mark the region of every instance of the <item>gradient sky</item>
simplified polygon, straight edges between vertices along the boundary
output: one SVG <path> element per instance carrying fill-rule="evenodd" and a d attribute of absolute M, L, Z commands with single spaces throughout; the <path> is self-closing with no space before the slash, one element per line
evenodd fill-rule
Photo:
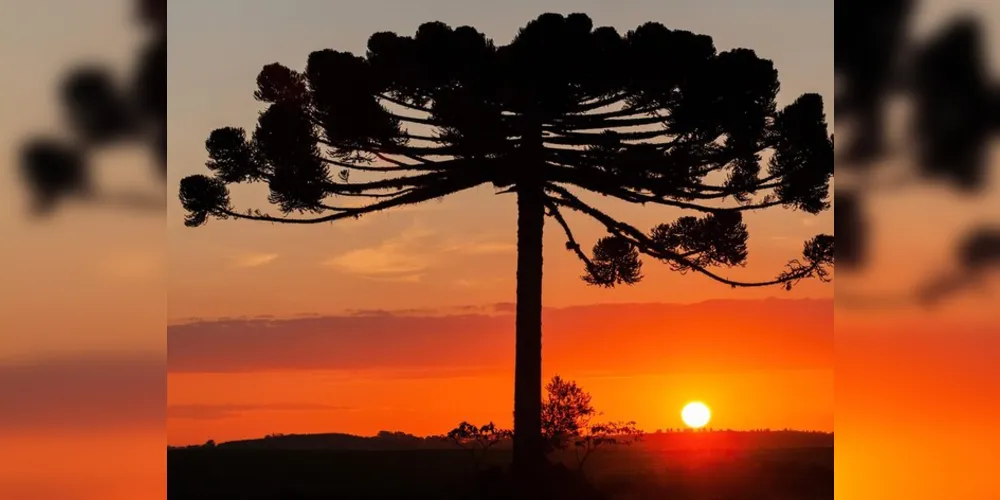
<path fill-rule="evenodd" d="M 19 146 L 27 136 L 42 133 L 65 137 L 57 92 L 60 81 L 74 65 L 102 63 L 127 78 L 143 36 L 124 0 L 93 2 L 58 0 L 0 6 L 1 55 L 8 77 L 0 99 L 0 219 L 0 375 L 0 390 L 6 402 L 0 418 L 0 438 L 5 450 L 0 460 L 0 498 L 123 500 L 165 497 L 164 415 L 165 411 L 166 234 L 163 213 L 129 213 L 69 205 L 49 221 L 26 217 L 27 200 L 15 166 Z M 155 195 L 164 191 L 145 152 L 123 148 L 101 153 L 95 160 L 99 185 L 131 186 Z"/>
<path fill-rule="evenodd" d="M 509 424 L 512 389 L 513 324 L 510 315 L 482 312 L 514 299 L 515 204 L 512 196 L 497 196 L 486 186 L 436 202 L 331 225 L 298 227 L 216 220 L 199 229 L 184 228 L 180 206 L 169 204 L 170 439 L 173 444 L 256 436 L 272 432 L 342 431 L 369 434 L 385 428 L 424 434 L 443 432 L 464 418 Z M 806 282 L 792 294 L 777 290 L 733 290 L 697 276 L 674 275 L 664 266 L 649 261 L 642 285 L 610 291 L 587 287 L 580 280 L 581 264 L 564 250 L 562 233 L 547 226 L 544 302 L 548 308 L 588 305 L 593 324 L 546 321 L 545 373 L 577 377 L 614 418 L 635 418 L 650 428 L 680 426 L 677 412 L 686 399 L 702 398 L 721 406 L 718 426 L 832 429 L 832 301 L 805 302 L 812 315 L 769 332 L 767 327 L 804 306 L 796 303 L 750 301 L 728 309 L 725 303 L 694 306 L 673 319 L 662 316 L 669 304 L 625 312 L 610 303 L 696 303 L 711 299 L 832 298 L 832 286 Z M 204 140 L 211 129 L 232 124 L 252 129 L 260 106 L 252 96 L 260 66 L 275 61 L 301 69 L 309 52 L 328 47 L 362 53 L 370 33 L 387 30 L 411 34 L 424 20 L 473 25 L 501 44 L 509 41 L 519 27 L 543 12 L 587 12 L 598 25 L 613 25 L 622 33 L 648 20 L 712 35 L 719 50 L 745 45 L 774 60 L 783 85 L 778 104 L 786 104 L 805 91 L 823 93 L 832 119 L 832 3 L 792 1 L 749 2 L 420 2 L 218 1 L 173 4 L 170 11 L 170 199 L 176 199 L 176 183 L 186 175 L 204 172 Z M 750 279 L 772 277 L 812 234 L 832 231 L 832 213 L 819 216 L 781 210 L 748 216 L 751 233 L 750 265 L 729 275 Z M 598 201 L 601 207 L 644 228 L 676 218 L 680 212 Z M 591 244 L 601 235 L 597 224 L 568 215 L 578 238 Z M 255 187 L 234 190 L 237 205 L 263 207 L 265 192 Z M 727 326 L 700 324 L 694 312 L 724 316 Z M 772 354 L 754 347 L 751 335 L 772 336 Z M 638 314 L 629 325 L 614 326 L 614 318 Z M 812 343 L 797 347 L 796 334 L 804 334 Z M 284 319 L 305 313 L 326 319 Z"/>
<path fill-rule="evenodd" d="M 783 83 L 781 103 L 806 90 L 833 96 L 833 1 L 512 2 L 366 2 L 171 1 L 169 232 L 156 216 L 75 208 L 44 224 L 23 218 L 23 194 L 9 168 L 0 169 L 0 226 L 7 232 L 0 244 L 0 298 L 0 340 L 0 385 L 21 400 L 17 412 L 0 414 L 0 435 L 18 457 L 0 467 L 0 493 L 46 498 L 46 491 L 65 488 L 50 498 L 153 498 L 164 494 L 163 378 L 164 328 L 168 295 L 174 325 L 187 317 L 251 316 L 263 309 L 280 316 L 304 312 L 337 316 L 348 309 L 488 304 L 513 300 L 512 255 L 477 256 L 471 262 L 495 269 L 502 286 L 472 290 L 447 286 L 474 270 L 449 274 L 438 265 L 422 278 L 439 281 L 436 288 L 403 288 L 348 278 L 315 265 L 335 256 L 377 244 L 416 223 L 416 215 L 399 213 L 368 219 L 368 234 L 339 227 L 304 232 L 215 221 L 198 231 L 182 228 L 175 185 L 182 176 L 203 171 L 203 142 L 209 130 L 220 125 L 252 125 L 257 104 L 252 100 L 253 80 L 262 64 L 276 60 L 301 68 L 309 51 L 329 47 L 359 49 L 372 31 L 387 29 L 410 33 L 424 18 L 471 23 L 500 41 L 541 11 L 588 11 L 597 22 L 626 29 L 648 19 L 713 35 L 719 48 L 746 45 L 775 60 Z M 945 315 L 904 310 L 876 313 L 837 312 L 837 493 L 853 500 L 896 498 L 999 498 L 994 456 L 1000 417 L 996 296 L 974 295 Z M 0 52 L 8 68 L 18 68 L 0 96 L 0 142 L 11 168 L 16 144 L 29 132 L 53 130 L 59 119 L 54 85 L 72 62 L 106 61 L 125 71 L 132 62 L 140 33 L 127 20 L 126 0 L 93 2 L 64 1 L 12 3 L 0 18 L 5 40 Z M 952 238 L 969 224 L 995 219 L 1000 191 L 996 177 L 990 195 L 968 200 L 930 189 L 884 199 L 876 207 L 881 214 L 876 271 L 855 279 L 838 275 L 837 293 L 858 288 L 891 289 L 918 278 L 946 258 Z M 196 380 L 190 372 L 171 377 L 171 391 L 203 381 L 218 394 L 200 394 L 195 390 L 170 392 L 175 414 L 238 412 L 277 402 L 291 408 L 343 407 L 317 378 L 296 378 L 288 401 L 248 398 L 234 392 L 244 382 L 261 385 L 292 372 L 246 380 L 226 373 Z M 653 300 L 682 301 L 690 291 L 709 299 L 731 293 L 696 278 L 661 274 L 636 288 L 597 294 L 575 280 L 580 267 L 549 244 L 545 299 L 548 305 Z M 433 229 L 496 228 L 498 239 L 513 232 L 513 202 L 484 193 L 469 196 L 485 206 L 481 214 L 465 216 L 468 204 L 457 198 L 432 207 L 422 227 Z M 769 274 L 787 253 L 771 257 L 762 249 L 788 236 L 790 252 L 807 232 L 795 213 L 752 224 L 751 271 Z M 922 31 L 938 26 L 945 15 L 971 7 L 994 29 L 1000 25 L 1000 6 L 981 0 L 925 0 L 916 21 Z M 100 157 L 102 178 L 157 189 L 142 154 L 120 151 Z M 200 428 L 180 418 L 170 422 L 175 443 L 216 435 L 218 420 Z M 256 419 L 240 419 L 237 432 L 280 432 L 258 413 Z M 510 379 L 496 376 L 497 413 L 508 413 Z M 651 399 L 669 414 L 673 391 L 656 381 Z M 602 383 L 580 377 L 599 403 L 611 401 Z M 166 232 L 172 242 L 169 294 L 164 293 Z M 268 254 L 280 254 L 270 265 L 236 271 L 232 265 L 263 260 Z M 358 382 L 386 397 L 394 384 L 383 380 Z M 831 288 L 803 288 L 786 296 L 830 296 Z M 739 374 L 729 374 L 719 385 L 734 395 Z M 1000 68 L 1000 51 L 990 52 L 994 75 Z M 53 453 L 72 466 L 52 470 Z M 316 383 L 318 397 L 297 397 Z M 643 409 L 622 407 L 621 412 L 632 417 Z M 827 219 L 819 219 L 813 230 L 830 228 Z M 832 421 L 832 412 L 823 409 L 822 422 Z M 787 387 L 774 396 L 796 394 Z"/>
<path fill-rule="evenodd" d="M 362 3 L 219 1 L 208 3 L 179 3 L 170 9 L 170 200 L 176 199 L 177 182 L 186 175 L 205 172 L 204 140 L 210 130 L 228 124 L 253 129 L 259 104 L 251 97 L 261 65 L 276 61 L 301 69 L 309 52 L 327 47 L 363 52 L 369 34 L 383 29 L 411 34 L 422 21 L 440 19 L 453 25 L 472 24 L 503 44 L 527 21 L 546 11 L 590 13 L 596 25 L 613 25 L 623 32 L 649 19 L 713 35 L 720 50 L 745 45 L 774 60 L 783 82 L 779 102 L 784 105 L 805 91 L 827 95 L 828 115 L 832 118 L 832 5 L 827 2 L 692 2 L 510 2 L 498 3 L 440 2 L 366 2 Z M 494 196 L 489 185 L 422 206 L 319 227 L 291 227 L 216 220 L 195 231 L 184 227 L 180 205 L 171 202 L 168 223 L 170 254 L 169 319 L 260 314 L 284 315 L 361 308 L 441 307 L 509 301 L 513 293 L 515 206 L 512 196 Z M 664 266 L 648 265 L 648 282 L 635 288 L 610 291 L 584 287 L 578 279 L 582 266 L 562 249 L 563 237 L 556 231 L 547 231 L 545 302 L 551 306 L 614 301 L 696 301 L 725 296 L 761 298 L 775 294 L 775 290 L 733 291 L 696 277 L 673 276 Z M 781 210 L 748 216 L 751 232 L 751 266 L 730 275 L 746 278 L 773 276 L 788 259 L 797 256 L 804 240 L 815 233 L 832 230 L 832 212 L 817 217 Z M 624 203 L 604 203 L 606 209 L 645 228 L 675 218 L 679 213 L 670 209 L 631 207 Z M 263 206 L 265 193 L 256 186 L 234 190 L 234 201 L 241 206 Z M 600 233 L 596 224 L 571 217 L 576 233 L 591 244 Z M 792 296 L 830 296 L 833 288 L 808 283 Z"/>

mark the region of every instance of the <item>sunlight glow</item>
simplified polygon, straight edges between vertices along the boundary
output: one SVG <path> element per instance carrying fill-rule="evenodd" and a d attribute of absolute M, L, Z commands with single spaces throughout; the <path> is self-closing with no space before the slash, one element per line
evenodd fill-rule
<path fill-rule="evenodd" d="M 692 428 L 701 428 L 708 424 L 711 417 L 711 411 L 706 405 L 700 402 L 691 402 L 684 407 L 681 413 L 682 419 L 686 425 Z"/>

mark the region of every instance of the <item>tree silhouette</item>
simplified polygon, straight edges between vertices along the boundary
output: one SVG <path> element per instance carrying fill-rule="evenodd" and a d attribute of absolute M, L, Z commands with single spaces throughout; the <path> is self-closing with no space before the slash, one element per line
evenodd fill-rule
<path fill-rule="evenodd" d="M 542 433 L 548 451 L 563 450 L 573 447 L 576 453 L 577 467 L 581 470 L 592 453 L 604 445 L 629 445 L 642 439 L 643 432 L 636 427 L 636 422 L 593 422 L 593 418 L 601 414 L 592 405 L 592 396 L 575 382 L 555 375 L 544 388 L 548 394 L 542 404 Z"/>
<path fill-rule="evenodd" d="M 585 391 L 574 381 L 567 381 L 556 375 L 544 386 L 548 396 L 542 401 L 541 424 L 542 433 L 548 449 L 553 450 L 561 450 L 573 444 L 588 428 L 591 420 L 597 413 L 591 403 L 592 396 Z"/>
<path fill-rule="evenodd" d="M 833 174 L 833 150 L 819 94 L 805 94 L 779 111 L 775 102 L 779 84 L 773 64 L 746 48 L 717 53 L 711 38 L 647 22 L 624 35 L 609 27 L 595 28 L 586 14 L 543 14 L 523 27 L 508 45 L 497 45 L 473 27 L 452 28 L 440 22 L 424 23 L 412 37 L 383 32 L 370 36 L 366 56 L 326 49 L 310 53 L 303 73 L 275 63 L 264 66 L 257 79 L 256 99 L 266 104 L 251 135 L 234 126 L 212 130 L 206 142 L 210 175 L 191 175 L 180 182 L 180 199 L 187 212 L 186 225 L 199 226 L 211 218 L 232 218 L 277 223 L 319 224 L 439 198 L 489 183 L 501 193 L 515 193 L 517 200 L 517 276 L 514 459 L 517 469 L 530 469 L 544 461 L 541 427 L 542 227 L 547 214 L 567 233 L 567 247 L 583 261 L 586 283 L 606 287 L 635 283 L 642 279 L 640 253 L 664 262 L 681 272 L 693 271 L 730 286 L 790 285 L 804 278 L 828 279 L 833 260 L 833 236 L 819 235 L 805 243 L 803 255 L 772 279 L 759 282 L 736 282 L 709 269 L 714 266 L 742 266 L 746 263 L 748 233 L 742 211 L 784 207 L 816 214 L 828 208 L 829 181 Z M 577 195 L 581 190 L 629 202 L 664 206 L 698 213 L 643 231 L 604 212 Z M 265 182 L 281 216 L 232 206 L 227 184 Z M 605 227 L 609 235 L 597 241 L 590 256 L 582 250 L 562 213 L 567 210 L 588 216 Z"/>

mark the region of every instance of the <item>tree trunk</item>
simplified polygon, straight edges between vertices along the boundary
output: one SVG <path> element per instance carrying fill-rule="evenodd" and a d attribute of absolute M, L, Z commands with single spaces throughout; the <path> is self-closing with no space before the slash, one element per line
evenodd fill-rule
<path fill-rule="evenodd" d="M 541 430 L 542 366 L 541 322 L 542 304 L 543 235 L 544 213 L 543 192 L 540 186 L 528 184 L 519 186 L 517 193 L 518 207 L 517 254 L 515 379 L 514 410 L 513 468 L 519 476 L 532 476 L 539 471 L 545 460 Z"/>

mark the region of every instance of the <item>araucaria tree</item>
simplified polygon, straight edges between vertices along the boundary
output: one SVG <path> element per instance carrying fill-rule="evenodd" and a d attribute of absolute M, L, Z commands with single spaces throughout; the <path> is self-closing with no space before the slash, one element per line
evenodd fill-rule
<path fill-rule="evenodd" d="M 739 266 L 746 262 L 748 232 L 742 218 L 743 211 L 785 207 L 815 214 L 828 209 L 829 182 L 833 174 L 833 148 L 819 95 L 804 94 L 782 109 L 777 109 L 778 75 L 771 62 L 746 49 L 717 52 L 711 38 L 649 22 L 623 35 L 609 27 L 594 28 L 586 14 L 544 14 L 521 29 L 509 44 L 499 46 L 472 27 L 452 28 L 440 22 L 423 23 L 413 37 L 384 32 L 371 35 L 365 56 L 326 49 L 311 53 L 301 73 L 277 63 L 265 65 L 257 78 L 256 98 L 266 105 L 250 138 L 238 127 L 214 129 L 206 141 L 209 175 L 194 175 L 181 180 L 180 195 L 189 226 L 199 226 L 211 218 L 306 224 L 329 222 L 443 197 L 484 184 L 492 184 L 499 194 L 513 193 L 517 200 L 516 357 L 514 419 L 515 465 L 529 467 L 544 460 L 540 429 L 541 393 L 542 234 L 546 216 L 553 218 L 567 235 L 567 247 L 583 261 L 585 282 L 605 288 L 641 280 L 641 253 L 683 272 L 693 271 L 730 286 L 789 286 L 804 278 L 829 279 L 833 261 L 833 236 L 822 234 L 804 243 L 804 254 L 766 282 L 737 282 L 717 274 L 712 268 Z M 579 196 L 585 191 L 628 202 L 685 209 L 688 215 L 645 231 L 616 218 Z M 228 183 L 266 182 L 280 215 L 234 208 L 229 199 Z M 563 215 L 569 210 L 590 217 L 608 229 L 589 254 L 581 249 Z"/>

